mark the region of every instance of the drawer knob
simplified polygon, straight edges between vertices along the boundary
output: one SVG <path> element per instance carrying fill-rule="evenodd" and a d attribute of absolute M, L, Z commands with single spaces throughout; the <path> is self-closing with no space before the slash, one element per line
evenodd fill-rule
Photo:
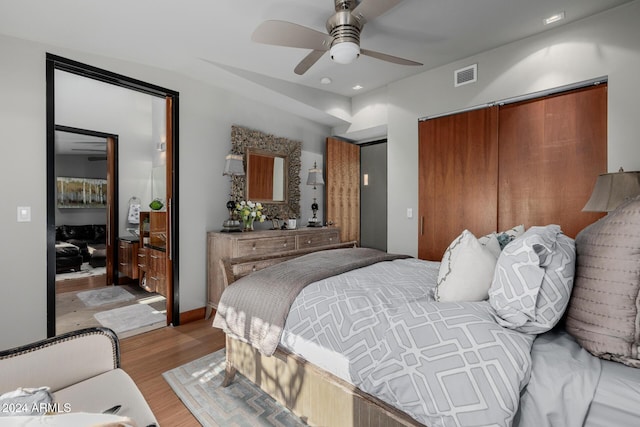
<path fill-rule="evenodd" d="M 330 243 L 333 239 L 331 236 L 329 239 Z"/>
<path fill-rule="evenodd" d="M 308 239 L 307 244 L 311 244 L 311 240 L 309 240 Z"/>
<path fill-rule="evenodd" d="M 255 272 L 256 271 L 256 267 L 255 264 L 252 268 L 252 271 Z"/>
<path fill-rule="evenodd" d="M 287 242 L 284 242 L 283 246 L 286 247 L 287 246 Z"/>

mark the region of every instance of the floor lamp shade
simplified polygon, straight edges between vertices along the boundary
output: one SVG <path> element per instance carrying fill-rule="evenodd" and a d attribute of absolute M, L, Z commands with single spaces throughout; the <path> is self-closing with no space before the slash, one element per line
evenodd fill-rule
<path fill-rule="evenodd" d="M 625 200 L 640 195 L 640 171 L 629 172 L 619 171 L 621 172 L 603 174 L 599 175 L 590 198 L 582 211 L 589 212 L 611 212 Z"/>

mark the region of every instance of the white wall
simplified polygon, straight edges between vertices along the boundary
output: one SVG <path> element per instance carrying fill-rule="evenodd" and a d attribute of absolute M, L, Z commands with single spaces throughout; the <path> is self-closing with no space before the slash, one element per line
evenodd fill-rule
<path fill-rule="evenodd" d="M 219 230 L 228 213 L 225 207 L 230 184 L 222 174 L 225 156 L 231 147 L 230 138 L 231 125 L 236 124 L 303 142 L 303 167 L 322 153 L 325 139 L 331 131 L 327 127 L 191 79 L 175 73 L 111 59 L 0 36 L 0 55 L 3 59 L 0 92 L 4 94 L 0 107 L 0 139 L 4 145 L 4 154 L 0 161 L 0 177 L 3 183 L 0 210 L 0 223 L 5 244 L 10 246 L 0 258 L 0 269 L 3 279 L 0 285 L 0 348 L 7 348 L 46 337 L 46 123 L 45 56 L 48 52 L 174 90 L 179 92 L 180 124 L 179 158 L 180 178 L 179 190 L 180 262 L 180 310 L 186 311 L 205 306 L 206 297 L 206 231 Z M 31 206 L 32 222 L 16 223 L 16 206 Z M 311 199 L 310 188 L 301 185 L 303 203 Z M 307 170 L 301 170 L 305 181 Z"/>
<path fill-rule="evenodd" d="M 143 209 L 147 209 L 151 200 L 151 169 L 156 154 L 154 135 L 154 123 L 156 119 L 154 112 L 155 99 L 160 99 L 164 107 L 164 100 L 145 94 L 62 71 L 55 70 L 55 124 L 118 135 L 118 141 L 119 235 L 126 235 L 128 206 L 129 199 L 134 196 L 138 197 L 141 201 Z M 101 224 L 106 223 L 106 211 L 103 211 Z"/>
<path fill-rule="evenodd" d="M 418 208 L 418 118 L 438 114 L 562 86 L 602 76 L 608 76 L 608 171 L 617 171 L 621 165 L 627 170 L 640 170 L 640 122 L 638 114 L 640 91 L 637 71 L 640 67 L 640 2 L 636 1 L 592 18 L 558 28 L 538 36 L 522 40 L 391 84 L 388 88 L 388 251 L 417 255 Z M 453 71 L 474 63 L 478 63 L 478 83 L 453 88 Z M 411 220 L 406 217 L 406 208 L 413 208 L 415 215 Z"/>

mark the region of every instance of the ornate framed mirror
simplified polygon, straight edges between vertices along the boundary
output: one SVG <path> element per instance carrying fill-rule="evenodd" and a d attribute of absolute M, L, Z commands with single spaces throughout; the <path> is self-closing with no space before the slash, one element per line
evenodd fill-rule
<path fill-rule="evenodd" d="M 269 219 L 278 218 L 283 219 L 300 217 L 300 194 L 301 142 L 266 134 L 259 131 L 233 125 L 231 133 L 232 153 L 242 155 L 245 169 L 245 176 L 233 176 L 231 193 L 236 201 L 245 200 L 260 202 L 265 206 L 264 213 Z"/>

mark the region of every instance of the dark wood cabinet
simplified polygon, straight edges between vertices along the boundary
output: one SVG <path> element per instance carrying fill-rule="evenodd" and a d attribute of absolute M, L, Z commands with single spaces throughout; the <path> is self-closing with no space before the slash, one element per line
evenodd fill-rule
<path fill-rule="evenodd" d="M 157 249 L 147 248 L 148 266 L 146 272 L 146 284 L 151 292 L 152 291 L 167 297 L 166 272 L 166 256 L 165 252 Z"/>
<path fill-rule="evenodd" d="M 137 257 L 139 245 L 138 241 L 134 241 L 120 238 L 118 244 L 118 261 L 119 283 L 126 283 L 138 279 Z"/>

